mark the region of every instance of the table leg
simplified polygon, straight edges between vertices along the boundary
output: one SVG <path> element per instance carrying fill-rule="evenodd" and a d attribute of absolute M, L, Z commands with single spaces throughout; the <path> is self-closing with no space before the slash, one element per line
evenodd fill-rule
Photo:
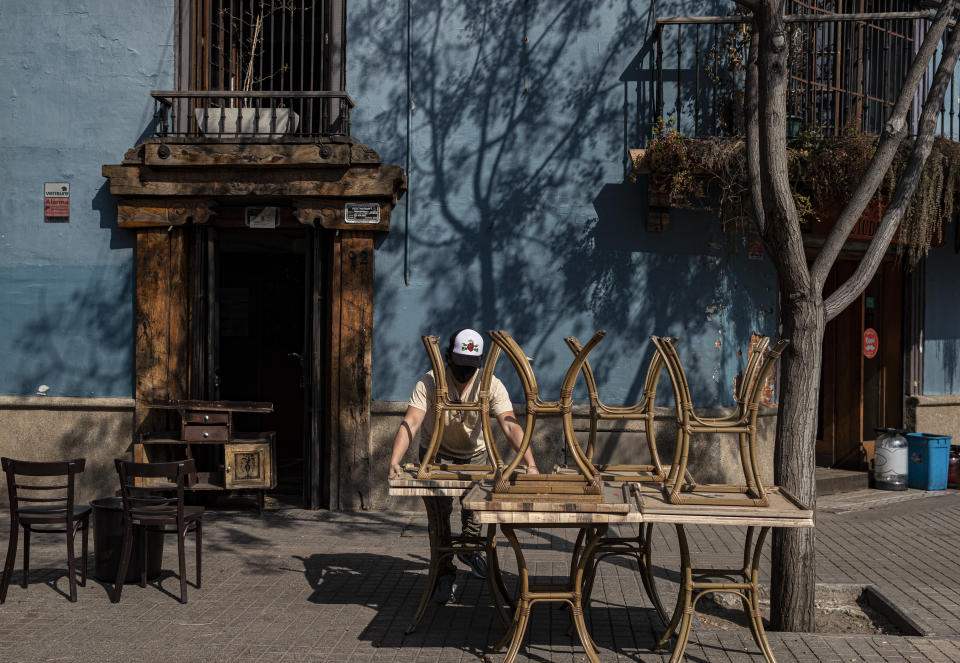
<path fill-rule="evenodd" d="M 607 528 L 607 524 L 581 528 L 573 554 L 577 564 L 572 564 L 567 583 L 562 586 L 549 585 L 531 586 L 524 556 L 513 525 L 502 524 L 501 529 L 514 551 L 518 568 L 518 597 L 513 620 L 507 632 L 493 650 L 498 651 L 509 645 L 503 663 L 513 663 L 517 656 L 528 626 L 531 607 L 538 602 L 564 602 L 569 605 L 573 622 L 588 660 L 592 663 L 599 663 L 598 650 L 587 630 L 583 615 L 582 586 L 585 568 L 592 557 L 594 549 Z M 581 555 L 577 549 L 582 542 L 587 542 Z"/>
<path fill-rule="evenodd" d="M 487 554 L 487 568 L 486 579 L 490 596 L 498 615 L 505 626 L 509 628 L 513 619 L 508 609 L 512 610 L 514 606 L 503 581 L 502 575 L 499 565 L 496 547 L 496 525 L 488 525 L 486 546 Z"/>
<path fill-rule="evenodd" d="M 624 556 L 633 557 L 636 562 L 644 590 L 662 623 L 666 625 L 669 621 L 658 593 L 652 572 L 652 543 L 653 523 L 648 523 L 644 528 L 642 524 L 637 537 L 617 538 L 605 538 L 598 545 L 586 573 L 583 585 L 584 589 L 583 604 L 588 607 L 595 580 L 600 564 L 605 558 L 615 556 Z"/>
<path fill-rule="evenodd" d="M 424 613 L 435 588 L 439 575 L 441 557 L 439 553 L 441 542 L 437 526 L 436 501 L 432 498 L 423 498 L 427 514 L 430 558 L 428 578 L 418 606 L 413 618 L 405 633 L 410 634 L 415 630 Z"/>
<path fill-rule="evenodd" d="M 638 561 L 642 583 L 645 591 L 661 622 L 665 625 L 668 621 L 665 611 L 658 593 L 652 571 L 652 545 L 653 523 L 648 523 L 645 527 L 645 531 Z"/>
<path fill-rule="evenodd" d="M 737 570 L 692 568 L 688 544 L 683 525 L 676 524 L 681 556 L 681 585 L 676 608 L 664 634 L 657 643 L 657 647 L 662 646 L 672 634 L 675 627 L 679 624 L 679 634 L 669 663 L 678 663 L 682 660 L 689 637 L 696 603 L 702 596 L 715 592 L 728 592 L 739 596 L 753 636 L 767 663 L 777 663 L 764 630 L 759 604 L 759 565 L 763 544 L 770 528 L 762 527 L 755 543 L 753 539 L 754 527 L 748 527 L 744 545 L 743 567 Z M 733 577 L 739 577 L 740 581 L 734 581 Z"/>
<path fill-rule="evenodd" d="M 413 618 L 405 633 L 413 633 L 423 616 L 436 588 L 444 561 L 459 552 L 472 552 L 483 549 L 487 552 L 488 565 L 487 572 L 487 585 L 495 610 L 506 627 L 511 623 L 511 616 L 504 605 L 513 608 L 513 603 L 504 584 L 496 552 L 496 525 L 489 525 L 485 542 L 481 543 L 474 537 L 446 537 L 440 534 L 439 519 L 442 518 L 436 498 L 425 497 L 424 502 L 427 514 L 430 555 L 428 578 Z"/>

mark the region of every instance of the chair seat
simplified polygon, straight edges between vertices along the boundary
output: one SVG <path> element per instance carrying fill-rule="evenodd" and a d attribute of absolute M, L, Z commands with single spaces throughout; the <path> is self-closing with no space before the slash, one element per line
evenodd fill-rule
<path fill-rule="evenodd" d="M 177 510 L 176 506 L 170 505 L 157 505 L 155 506 L 139 507 L 132 511 L 131 516 L 134 522 L 138 524 L 152 526 L 168 524 L 175 524 L 177 517 Z M 185 522 L 193 522 L 201 519 L 204 512 L 204 506 L 193 506 L 185 505 L 183 508 L 184 518 Z"/>
<path fill-rule="evenodd" d="M 18 510 L 18 518 L 21 523 L 28 524 L 44 524 L 59 523 L 65 520 L 66 512 L 65 507 L 59 506 L 20 506 Z M 89 505 L 73 506 L 73 519 L 80 519 L 88 516 L 92 508 Z"/>

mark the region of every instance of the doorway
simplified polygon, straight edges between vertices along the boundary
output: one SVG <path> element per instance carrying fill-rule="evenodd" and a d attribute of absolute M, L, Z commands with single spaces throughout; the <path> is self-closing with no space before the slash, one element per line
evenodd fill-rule
<path fill-rule="evenodd" d="M 308 279 L 310 270 L 308 259 L 312 258 L 311 237 L 305 228 L 250 229 L 246 228 L 211 228 L 211 258 L 209 268 L 208 293 L 212 313 L 209 358 L 208 390 L 214 400 L 267 401 L 274 405 L 273 413 L 237 415 L 235 426 L 239 431 L 276 431 L 277 488 L 269 494 L 278 502 L 296 506 L 304 506 L 310 441 L 306 433 L 305 402 L 308 386 L 305 371 L 310 341 L 307 321 L 311 319 Z"/>
<path fill-rule="evenodd" d="M 863 294 L 826 327 L 823 346 L 823 366 L 819 401 L 816 452 L 818 465 L 851 470 L 867 470 L 873 457 L 874 429 L 881 427 L 901 427 L 903 420 L 903 276 L 901 266 L 892 260 L 884 261 Z M 830 274 L 824 292 L 825 297 L 853 274 L 858 262 L 854 260 L 840 260 Z"/>

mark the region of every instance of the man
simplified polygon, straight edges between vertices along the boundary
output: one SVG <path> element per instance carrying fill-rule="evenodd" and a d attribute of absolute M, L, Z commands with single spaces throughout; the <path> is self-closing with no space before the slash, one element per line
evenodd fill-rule
<path fill-rule="evenodd" d="M 461 329 L 451 335 L 445 354 L 445 368 L 450 400 L 456 402 L 476 402 L 479 398 L 480 379 L 479 374 L 483 352 L 483 337 L 473 329 Z M 402 474 L 401 462 L 412 440 L 423 425 L 419 454 L 422 461 L 433 433 L 433 407 L 436 400 L 436 380 L 431 369 L 416 384 L 406 412 L 395 437 L 390 462 L 389 477 Z M 449 411 L 445 413 L 444 430 L 435 462 L 467 464 L 482 464 L 486 462 L 486 451 L 478 412 Z M 508 393 L 500 380 L 494 377 L 490 389 L 490 413 L 495 416 L 508 441 L 515 450 L 519 450 L 523 437 L 523 430 L 514 413 Z M 443 603 L 452 600 L 456 567 L 448 557 L 441 572 L 434 598 L 435 603 Z M 450 536 L 450 518 L 452 511 L 452 497 L 438 497 L 436 502 L 439 513 L 438 534 L 443 537 Z M 469 567 L 476 578 L 486 578 L 486 561 L 482 551 L 468 555 L 457 555 L 458 559 Z M 473 512 L 461 510 L 462 535 L 480 536 L 480 524 Z M 527 473 L 538 473 L 531 449 L 527 448 L 523 459 L 527 466 Z"/>

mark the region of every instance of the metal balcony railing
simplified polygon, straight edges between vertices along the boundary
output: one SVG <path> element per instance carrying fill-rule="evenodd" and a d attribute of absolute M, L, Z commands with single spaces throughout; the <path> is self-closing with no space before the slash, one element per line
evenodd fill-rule
<path fill-rule="evenodd" d="M 802 127 L 814 127 L 824 135 L 838 135 L 849 127 L 870 134 L 879 134 L 900 92 L 902 82 L 934 13 L 927 11 L 894 11 L 903 0 L 880 0 L 869 5 L 879 10 L 871 13 L 841 13 L 842 0 L 817 0 L 812 4 L 795 0 L 788 7 L 789 66 L 791 74 L 787 105 L 788 135 L 794 134 Z M 700 137 L 734 135 L 743 133 L 744 89 L 750 26 L 745 16 L 658 18 L 651 42 L 655 59 L 654 99 L 656 120 L 687 135 Z M 960 136 L 960 122 L 952 80 L 940 116 L 939 134 L 952 140 Z M 931 82 L 940 54 L 932 59 L 919 93 L 914 98 L 909 121 L 915 133 L 925 87 Z"/>
<path fill-rule="evenodd" d="M 312 138 L 325 136 L 350 134 L 350 112 L 354 104 L 348 93 L 334 91 L 155 91 L 150 94 L 154 100 L 154 137 L 203 137 L 208 139 L 257 140 L 274 141 L 289 138 Z"/>

